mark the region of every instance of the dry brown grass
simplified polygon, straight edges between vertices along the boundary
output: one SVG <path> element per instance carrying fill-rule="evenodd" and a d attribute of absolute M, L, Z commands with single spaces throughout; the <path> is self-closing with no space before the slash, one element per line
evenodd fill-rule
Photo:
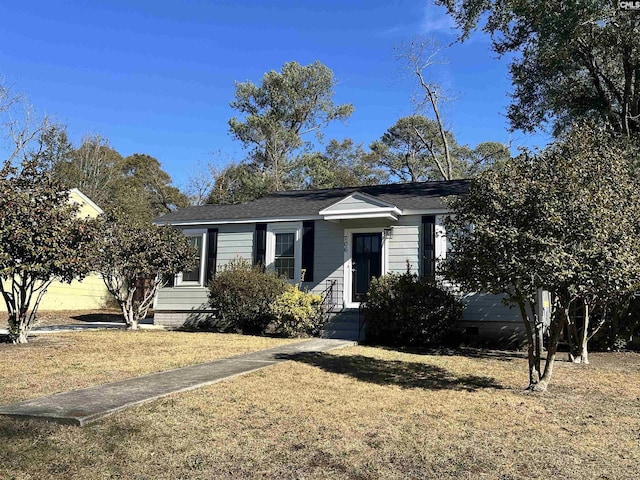
<path fill-rule="evenodd" d="M 136 331 L 114 330 L 100 330 L 53 334 L 43 334 L 31 338 L 27 345 L 0 344 L 0 405 L 26 399 L 119 380 L 222 358 L 276 346 L 293 340 L 249 336 L 146 330 Z"/>
<path fill-rule="evenodd" d="M 0 419 L 0 454 L 0 478 L 80 478 L 175 479 L 179 478 L 382 479 L 428 478 L 498 479 L 551 478 L 574 479 L 640 479 L 640 354 L 594 354 L 591 367 L 560 363 L 550 391 L 544 395 L 528 394 L 521 389 L 526 382 L 526 363 L 516 356 L 420 355 L 367 347 L 351 347 L 329 353 L 298 357 L 289 362 L 238 378 L 134 408 L 84 428 Z"/>
<path fill-rule="evenodd" d="M 66 325 L 82 325 L 91 322 L 113 322 L 124 323 L 122 312 L 117 309 L 99 309 L 95 310 L 72 310 L 50 311 L 45 310 L 37 312 L 37 322 L 35 326 Z M 7 328 L 6 312 L 0 314 L 0 328 Z M 149 311 L 147 318 L 143 323 L 152 323 L 153 311 Z"/>

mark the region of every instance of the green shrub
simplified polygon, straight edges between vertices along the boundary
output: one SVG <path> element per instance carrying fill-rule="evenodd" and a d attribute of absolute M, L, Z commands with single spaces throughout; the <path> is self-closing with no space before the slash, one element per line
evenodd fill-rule
<path fill-rule="evenodd" d="M 318 334 L 323 325 L 323 316 L 321 306 L 322 298 L 320 295 L 302 291 L 297 286 L 289 285 L 286 289 L 276 300 L 271 306 L 271 312 L 273 316 L 273 325 L 275 330 L 279 333 L 289 336 L 314 335 Z"/>
<path fill-rule="evenodd" d="M 401 346 L 432 346 L 442 344 L 452 332 L 455 325 L 462 315 L 462 302 L 451 293 L 433 281 L 419 277 L 415 274 L 407 272 L 403 274 L 388 274 L 371 281 L 365 306 L 367 340 L 373 343 Z"/>
<path fill-rule="evenodd" d="M 233 260 L 219 272 L 215 276 L 209 285 L 209 300 L 210 306 L 218 311 L 215 325 L 218 330 L 227 331 L 239 331 L 249 334 L 263 334 L 272 319 L 271 306 L 276 300 L 289 286 L 286 280 L 270 270 L 264 270 L 258 266 L 254 266 L 245 259 L 238 258 Z"/>

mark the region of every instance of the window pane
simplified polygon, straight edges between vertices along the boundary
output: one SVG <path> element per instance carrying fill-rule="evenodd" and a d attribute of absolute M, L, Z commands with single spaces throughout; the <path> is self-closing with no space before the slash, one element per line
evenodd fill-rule
<path fill-rule="evenodd" d="M 381 250 L 380 249 L 381 236 L 375 236 L 371 238 L 372 246 L 372 250 L 371 248 L 372 253 L 377 253 Z"/>
<path fill-rule="evenodd" d="M 275 238 L 275 253 L 274 266 L 277 273 L 289 279 L 295 279 L 295 233 L 276 233 Z"/>
<path fill-rule="evenodd" d="M 288 279 L 294 279 L 295 271 L 295 262 L 294 258 L 290 257 L 282 257 L 280 258 L 276 258 L 274 264 L 276 273 L 283 276 Z"/>
<path fill-rule="evenodd" d="M 275 256 L 278 257 L 283 256 L 290 257 L 294 256 L 295 233 L 277 233 L 276 236 L 276 241 Z"/>
<path fill-rule="evenodd" d="M 197 251 L 196 256 L 196 266 L 191 270 L 182 272 L 182 282 L 200 282 L 200 270 L 202 250 L 202 236 L 192 236 L 188 238 L 190 242 L 194 246 Z"/>

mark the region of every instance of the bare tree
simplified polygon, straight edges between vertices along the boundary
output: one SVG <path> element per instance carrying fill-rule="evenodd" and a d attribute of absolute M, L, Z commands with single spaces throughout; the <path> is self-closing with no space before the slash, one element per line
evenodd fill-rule
<path fill-rule="evenodd" d="M 51 121 L 46 117 L 37 119 L 32 106 L 25 95 L 15 92 L 9 87 L 4 84 L 4 80 L 0 77 L 0 126 L 5 137 L 9 144 L 7 151 L 9 151 L 3 162 L 6 165 L 11 165 L 18 157 L 23 156 L 33 142 L 40 138 L 42 133 L 51 127 Z"/>
<path fill-rule="evenodd" d="M 67 186 L 78 188 L 90 198 L 101 206 L 106 206 L 112 201 L 114 187 L 121 178 L 122 156 L 110 146 L 109 140 L 97 133 L 84 135 L 80 146 L 72 150 L 68 157 L 57 161 L 54 166 L 54 172 L 58 179 Z"/>
<path fill-rule="evenodd" d="M 188 179 L 185 191 L 191 205 L 197 206 L 206 204 L 211 191 L 213 188 L 215 182 L 216 172 L 216 168 L 211 164 L 204 165 L 198 164 L 191 175 Z"/>
<path fill-rule="evenodd" d="M 447 131 L 445 128 L 440 109 L 442 102 L 447 100 L 443 86 L 435 81 L 430 81 L 426 73 L 429 68 L 439 63 L 437 58 L 442 48 L 434 38 L 416 38 L 408 44 L 401 45 L 396 48 L 397 59 L 403 63 L 403 69 L 410 75 L 416 78 L 418 82 L 419 93 L 414 99 L 415 108 L 417 112 L 433 117 L 438 130 L 439 145 L 434 145 L 433 138 L 428 138 L 419 128 L 414 128 L 415 134 L 423 144 L 443 179 L 449 180 L 454 178 L 454 170 Z"/>

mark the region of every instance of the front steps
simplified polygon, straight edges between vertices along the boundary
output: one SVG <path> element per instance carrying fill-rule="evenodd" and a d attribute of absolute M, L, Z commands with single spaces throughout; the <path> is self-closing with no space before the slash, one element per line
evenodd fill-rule
<path fill-rule="evenodd" d="M 364 340 L 364 327 L 359 332 L 360 320 L 359 309 L 343 309 L 343 310 L 329 313 L 330 318 L 321 333 L 321 338 L 340 339 L 358 341 Z"/>

